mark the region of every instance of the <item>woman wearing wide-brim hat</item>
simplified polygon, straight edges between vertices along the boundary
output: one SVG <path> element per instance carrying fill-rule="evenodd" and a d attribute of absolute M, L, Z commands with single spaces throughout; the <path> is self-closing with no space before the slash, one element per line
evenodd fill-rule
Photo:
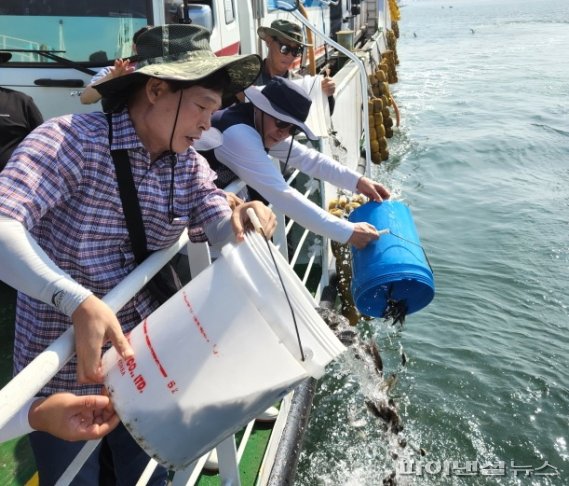
<path fill-rule="evenodd" d="M 260 60 L 258 56 L 217 57 L 210 49 L 207 29 L 194 25 L 168 25 L 151 29 L 138 39 L 139 56 L 136 71 L 98 85 L 101 94 L 113 101 L 113 113 L 91 113 L 51 118 L 24 139 L 0 177 L 0 279 L 19 290 L 16 318 L 14 366 L 18 373 L 64 331 L 73 325 L 77 355 L 40 391 L 43 396 L 62 391 L 83 395 L 101 392 L 101 349 L 112 343 L 124 360 L 132 357 L 132 350 L 125 335 L 160 305 L 146 287 L 116 314 L 100 299 L 128 275 L 137 265 L 123 210 L 115 168 L 129 166 L 140 210 L 148 253 L 171 246 L 187 228 L 192 241 L 221 242 L 241 238 L 248 219 L 246 209 L 253 207 L 269 235 L 275 230 L 275 217 L 262 203 L 246 204 L 231 210 L 225 196 L 214 184 L 215 174 L 192 146 L 211 126 L 211 114 L 221 106 L 222 96 L 246 89 L 258 75 Z M 32 432 L 30 438 L 42 484 L 54 484 L 83 445 L 60 440 L 44 432 Z M 113 474 L 119 484 L 135 484 L 150 459 L 121 425 L 104 439 L 114 458 Z M 91 456 L 76 478 L 78 484 L 99 485 L 99 458 L 97 452 Z M 167 484 L 166 470 L 159 465 L 148 484 Z"/>

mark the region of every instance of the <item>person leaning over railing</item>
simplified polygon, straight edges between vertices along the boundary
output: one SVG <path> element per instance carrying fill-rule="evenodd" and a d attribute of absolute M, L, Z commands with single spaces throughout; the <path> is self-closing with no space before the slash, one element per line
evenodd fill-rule
<path fill-rule="evenodd" d="M 134 354 L 125 335 L 160 305 L 146 286 L 116 314 L 100 299 L 137 267 L 122 207 L 113 158 L 125 154 L 133 176 L 149 252 L 172 246 L 186 229 L 191 240 L 215 243 L 244 238 L 248 207 L 255 210 L 269 236 L 275 231 L 276 219 L 273 213 L 259 202 L 245 203 L 231 210 L 224 193 L 214 185 L 215 174 L 192 145 L 209 131 L 212 113 L 221 107 L 222 96 L 244 90 L 256 79 L 260 69 L 260 59 L 257 55 L 218 57 L 210 50 L 208 30 L 196 25 L 170 25 L 152 28 L 140 36 L 137 45 L 140 58 L 135 71 L 97 85 L 97 89 L 108 99 L 113 112 L 72 115 L 51 119 L 32 132 L 13 154 L 0 178 L 0 278 L 18 290 L 14 350 L 15 372 L 19 372 L 70 326 L 74 327 L 76 356 L 40 391 L 44 397 L 62 391 L 85 395 L 99 393 L 102 386 L 101 353 L 109 339 L 124 360 Z M 40 431 L 29 434 L 42 486 L 55 483 L 84 444 L 63 441 Z M 121 424 L 104 438 L 103 449 L 109 447 L 115 459 L 113 469 L 118 484 L 135 484 L 150 459 Z M 98 486 L 100 468 L 98 451 L 89 458 L 76 477 L 77 484 Z M 160 465 L 151 476 L 150 485 L 166 485 L 167 471 Z"/>
<path fill-rule="evenodd" d="M 341 243 L 348 242 L 358 248 L 364 248 L 369 242 L 378 238 L 378 231 L 369 223 L 355 223 L 333 216 L 288 185 L 279 169 L 272 163 L 270 156 L 275 158 L 309 175 L 329 182 L 340 188 L 358 192 L 378 202 L 391 196 L 389 190 L 382 185 L 337 162 L 329 157 L 294 140 L 294 134 L 301 130 L 312 140 L 318 139 L 305 123 L 311 104 L 311 99 L 301 87 L 289 80 L 278 77 L 273 79 L 261 90 L 253 85 L 244 92 L 251 103 L 240 103 L 218 112 L 212 118 L 213 126 L 223 132 L 223 145 L 202 153 L 219 176 L 216 182 L 221 189 L 238 178 L 276 208 L 309 230 Z"/>

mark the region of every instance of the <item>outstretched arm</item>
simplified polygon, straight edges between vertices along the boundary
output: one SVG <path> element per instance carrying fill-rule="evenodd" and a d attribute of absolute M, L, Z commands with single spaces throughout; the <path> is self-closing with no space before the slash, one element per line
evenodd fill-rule
<path fill-rule="evenodd" d="M 90 104 L 98 102 L 102 97 L 95 87 L 98 84 L 134 71 L 135 65 L 127 60 L 117 59 L 114 64 L 106 74 L 100 77 L 96 75 L 93 77 L 91 82 L 84 90 L 80 96 L 80 100 L 82 104 Z"/>
<path fill-rule="evenodd" d="M 289 166 L 297 168 L 302 172 L 320 180 L 326 181 L 340 188 L 348 190 L 352 192 L 356 190 L 357 183 L 361 177 L 360 173 L 343 165 L 325 154 L 294 141 L 291 149 L 290 144 L 290 138 L 270 148 L 270 155 L 277 158 L 282 161 L 286 161 L 290 148 Z"/>
<path fill-rule="evenodd" d="M 224 131 L 224 144 L 214 150 L 217 159 L 228 167 L 243 181 L 258 192 L 277 209 L 288 215 L 301 225 L 318 234 L 326 236 L 341 242 L 346 242 L 354 230 L 354 224 L 335 217 L 312 202 L 287 184 L 279 170 L 274 166 L 272 161 L 263 148 L 260 135 L 251 127 L 244 125 L 236 125 Z M 357 176 L 353 181 L 352 189 L 356 188 Z"/>

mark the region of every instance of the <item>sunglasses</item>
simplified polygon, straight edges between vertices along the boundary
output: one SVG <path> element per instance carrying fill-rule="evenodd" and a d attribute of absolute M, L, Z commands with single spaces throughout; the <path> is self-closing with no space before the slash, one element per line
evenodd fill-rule
<path fill-rule="evenodd" d="M 281 42 L 278 38 L 274 37 L 274 39 L 280 46 L 279 52 L 284 55 L 292 54 L 293 57 L 298 57 L 302 56 L 303 52 L 303 47 L 301 46 L 296 47 L 292 47 L 288 45 Z"/>
<path fill-rule="evenodd" d="M 297 127 L 294 124 L 287 122 L 282 121 L 277 119 L 273 117 L 275 125 L 278 129 L 283 130 L 289 129 L 288 130 L 289 134 L 294 135 L 296 131 Z"/>

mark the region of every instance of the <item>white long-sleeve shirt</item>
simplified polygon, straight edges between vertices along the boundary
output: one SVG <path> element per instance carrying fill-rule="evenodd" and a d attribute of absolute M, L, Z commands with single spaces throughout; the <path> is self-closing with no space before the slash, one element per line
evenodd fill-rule
<path fill-rule="evenodd" d="M 335 217 L 312 202 L 287 184 L 283 176 L 271 161 L 264 148 L 261 136 L 253 127 L 240 122 L 223 130 L 223 145 L 214 150 L 214 154 L 218 161 L 224 164 L 248 185 L 256 190 L 277 209 L 281 211 L 303 226 L 318 234 L 343 243 L 347 242 L 354 230 L 354 223 Z M 361 175 L 317 151 L 294 141 L 288 162 L 292 166 L 311 176 L 328 182 L 338 187 L 354 192 Z M 282 161 L 286 160 L 292 138 L 289 138 L 270 149 L 268 154 Z"/>

